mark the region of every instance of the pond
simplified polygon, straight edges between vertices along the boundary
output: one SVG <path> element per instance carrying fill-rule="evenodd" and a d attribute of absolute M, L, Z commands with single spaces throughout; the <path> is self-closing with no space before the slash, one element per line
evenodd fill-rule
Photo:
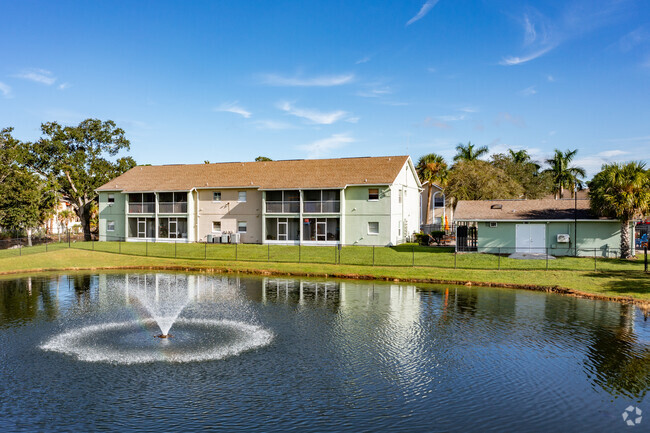
<path fill-rule="evenodd" d="M 629 431 L 626 422 L 635 422 L 639 432 L 650 422 L 637 416 L 637 408 L 650 416 L 647 392 L 650 386 L 650 325 L 634 306 L 527 291 L 487 288 L 396 284 L 330 280 L 266 278 L 184 273 L 98 273 L 38 276 L 0 280 L 0 431 L 152 431 L 186 431 L 210 429 L 228 431 L 499 431 Z"/>

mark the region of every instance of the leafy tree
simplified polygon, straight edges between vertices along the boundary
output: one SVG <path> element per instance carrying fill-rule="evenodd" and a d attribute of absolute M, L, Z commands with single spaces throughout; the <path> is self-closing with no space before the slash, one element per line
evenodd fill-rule
<path fill-rule="evenodd" d="M 256 163 L 257 162 L 264 161 L 272 161 L 272 159 L 264 156 L 259 156 L 255 158 Z"/>
<path fill-rule="evenodd" d="M 528 199 L 536 199 L 543 198 L 552 192 L 552 180 L 550 174 L 539 172 L 539 165 L 530 159 L 530 157 L 525 150 L 514 152 L 510 149 L 508 154 L 495 154 L 491 156 L 491 164 L 497 168 L 502 170 L 523 187 L 524 197 Z"/>
<path fill-rule="evenodd" d="M 589 195 L 591 208 L 594 213 L 605 216 L 619 219 L 621 223 L 621 258 L 627 258 L 631 257 L 630 238 L 630 221 L 641 217 L 650 211 L 650 173 L 645 170 L 645 164 L 640 162 L 631 162 L 626 164 L 620 164 L 616 163 L 603 165 L 602 169 L 589 183 Z"/>
<path fill-rule="evenodd" d="M 455 162 L 460 161 L 473 161 L 477 160 L 482 156 L 488 153 L 488 147 L 486 146 L 477 147 L 470 142 L 467 143 L 469 144 L 465 145 L 461 143 L 456 146 L 457 154 L 453 159 Z"/>
<path fill-rule="evenodd" d="M 502 170 L 485 161 L 479 160 L 473 161 L 459 161 L 451 169 L 445 191 L 446 197 L 451 199 L 452 204 L 455 208 L 459 200 L 476 200 L 507 199 L 520 198 L 524 192 L 522 186 Z"/>
<path fill-rule="evenodd" d="M 570 165 L 577 152 L 577 149 L 563 152 L 556 148 L 553 158 L 547 159 L 545 162 L 551 166 L 543 172 L 549 173 L 553 181 L 553 192 L 556 198 L 563 198 L 564 188 L 570 188 L 573 196 L 573 186 L 577 184 L 580 189 L 582 186 L 582 181 L 578 178 L 586 176 L 585 170 L 580 167 L 571 167 Z"/>
<path fill-rule="evenodd" d="M 431 204 L 433 199 L 433 191 L 432 184 L 437 184 L 444 188 L 446 185 L 449 174 L 447 164 L 443 157 L 434 153 L 430 153 L 421 157 L 418 161 L 416 169 L 421 182 L 429 182 L 430 186 L 428 191 L 425 223 L 430 221 Z"/>
<path fill-rule="evenodd" d="M 86 119 L 77 126 L 62 126 L 55 122 L 44 123 L 40 126 L 44 137 L 29 145 L 25 160 L 25 165 L 36 172 L 56 183 L 60 196 L 71 204 L 81 223 L 86 241 L 91 239 L 91 228 L 90 223 L 92 206 L 97 197 L 96 189 L 105 183 L 135 166 L 135 161 L 130 157 L 122 157 L 112 161 L 107 157 L 116 157 L 120 151 L 129 149 L 130 145 L 122 129 L 118 128 L 114 122 L 109 120 L 104 122 L 97 119 Z"/>

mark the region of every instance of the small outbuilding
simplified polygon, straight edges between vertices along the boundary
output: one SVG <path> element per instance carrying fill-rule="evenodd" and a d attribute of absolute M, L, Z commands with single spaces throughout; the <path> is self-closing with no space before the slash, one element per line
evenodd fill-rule
<path fill-rule="evenodd" d="M 549 254 L 555 256 L 583 256 L 616 257 L 620 252 L 620 221 L 599 217 L 591 211 L 588 199 L 540 199 L 538 200 L 495 200 L 459 201 L 456 208 L 454 220 L 457 232 L 456 250 L 506 254 L 517 253 L 530 253 Z M 634 233 L 632 223 L 630 233 Z M 634 255 L 634 245 L 630 246 Z"/>

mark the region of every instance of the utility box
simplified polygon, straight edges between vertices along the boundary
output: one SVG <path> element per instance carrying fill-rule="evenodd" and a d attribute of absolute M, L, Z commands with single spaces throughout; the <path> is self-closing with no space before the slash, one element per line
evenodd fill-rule
<path fill-rule="evenodd" d="M 240 243 L 240 233 L 232 233 L 230 236 L 230 243 L 236 244 Z"/>
<path fill-rule="evenodd" d="M 208 234 L 207 237 L 207 243 L 212 243 L 214 242 L 214 238 L 212 234 Z"/>
<path fill-rule="evenodd" d="M 557 234 L 557 242 L 560 243 L 569 243 L 570 241 L 570 235 L 568 234 Z"/>
<path fill-rule="evenodd" d="M 229 243 L 229 234 L 222 234 L 221 237 L 221 243 Z"/>

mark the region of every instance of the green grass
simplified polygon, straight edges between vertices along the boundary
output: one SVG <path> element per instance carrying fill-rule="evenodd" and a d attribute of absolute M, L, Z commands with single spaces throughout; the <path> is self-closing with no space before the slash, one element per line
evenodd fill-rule
<path fill-rule="evenodd" d="M 345 247 L 341 252 L 341 264 L 334 264 L 334 247 L 310 247 L 243 245 L 207 245 L 200 244 L 176 245 L 177 259 L 173 258 L 174 244 L 158 244 L 153 251 L 169 256 L 160 258 L 126 254 L 146 252 L 151 245 L 128 243 L 108 243 L 94 244 L 80 243 L 69 249 L 66 244 L 49 245 L 47 254 L 43 245 L 24 250 L 22 256 L 0 256 L 0 273 L 15 272 L 29 273 L 41 270 L 100 269 L 131 267 L 179 267 L 185 269 L 274 273 L 321 276 L 356 277 L 421 281 L 470 282 L 560 287 L 606 297 L 628 297 L 650 302 L 650 275 L 643 273 L 643 263 L 610 259 L 598 259 L 599 272 L 593 272 L 593 258 L 565 258 L 552 261 L 554 266 L 548 270 L 540 267 L 546 261 L 513 261 L 523 268 L 506 270 L 503 265 L 509 260 L 503 257 L 501 270 L 496 269 L 497 256 L 478 254 L 457 254 L 458 269 L 453 268 L 454 253 L 437 250 L 421 250 L 407 245 L 394 248 L 375 248 L 375 266 L 367 266 L 372 260 L 372 247 Z M 297 263 L 299 253 L 301 260 L 322 261 L 319 263 Z M 415 256 L 416 267 L 410 266 Z M 239 261 L 234 261 L 235 251 Z M 123 254 L 114 254 L 121 249 Z M 353 261 L 364 265 L 353 265 Z M 267 261 L 269 257 L 277 262 Z M 429 266 L 419 266 L 423 262 Z"/>
<path fill-rule="evenodd" d="M 90 250 L 128 255 L 180 259 L 263 262 L 331 264 L 368 266 L 423 267 L 459 269 L 496 270 L 524 270 L 609 271 L 639 271 L 643 269 L 643 260 L 622 260 L 614 258 L 568 257 L 559 257 L 549 260 L 523 260 L 511 259 L 504 255 L 476 253 L 454 253 L 452 248 L 432 248 L 411 244 L 405 244 L 393 247 L 344 246 L 340 251 L 334 246 L 288 246 L 282 245 L 224 244 L 128 242 L 74 242 L 69 245 L 74 249 Z M 0 251 L 0 258 L 20 256 L 68 248 L 68 244 L 64 242 Z"/>

